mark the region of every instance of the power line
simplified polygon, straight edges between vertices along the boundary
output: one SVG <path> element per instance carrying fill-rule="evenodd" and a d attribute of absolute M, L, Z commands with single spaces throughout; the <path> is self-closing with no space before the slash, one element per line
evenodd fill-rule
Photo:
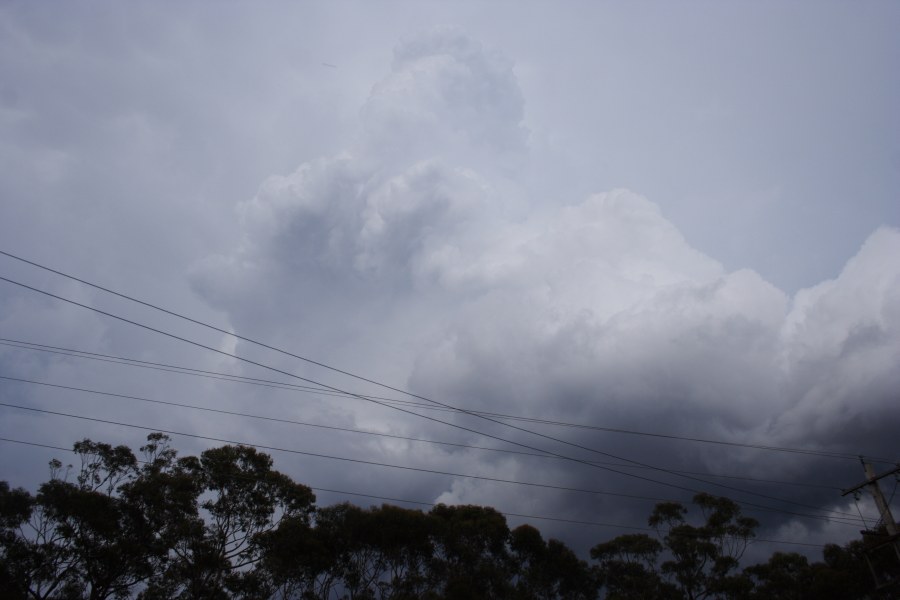
<path fill-rule="evenodd" d="M 448 408 L 454 408 L 469 415 L 525 433 L 598 454 L 698 482 L 762 498 L 815 510 L 822 509 L 807 504 L 756 492 L 679 473 L 564 440 L 468 411 L 363 377 L 268 345 L 159 307 L 30 261 L 0 250 L 2 254 L 112 294 L 220 332 L 336 372 Z M 3 281 L 95 312 L 195 346 L 304 381 L 328 388 L 336 392 L 349 393 L 344 390 L 318 382 L 176 335 L 93 307 L 1 276 Z M 535 451 L 549 454 L 617 474 L 679 489 L 689 488 L 622 471 L 531 446 L 475 430 L 368 398 L 356 395 L 362 399 L 409 414 L 512 444 Z"/>
<path fill-rule="evenodd" d="M 490 482 L 541 488 L 570 492 L 611 496 L 639 500 L 648 500 L 658 502 L 673 502 L 677 500 L 613 492 L 514 480 L 431 469 L 371 461 L 318 453 L 241 442 L 166 430 L 107 420 L 41 409 L 37 409 L 8 404 L 0 403 L 1 406 L 30 410 L 53 415 L 86 420 L 115 425 L 174 435 L 194 437 L 200 439 L 252 447 L 261 449 L 354 463 L 366 465 L 406 470 L 431 474 L 481 480 Z"/>
<path fill-rule="evenodd" d="M 5 277 L 0 276 L 0 280 L 118 320 L 189 344 L 300 380 L 346 394 L 351 393 L 336 387 L 319 382 L 231 353 L 138 322 L 28 285 Z M 752 491 L 675 472 L 551 436 L 461 409 L 456 409 L 465 413 L 512 429 L 611 458 L 646 467 L 661 472 L 740 493 L 815 510 L 822 511 L 819 507 Z M 554 455 L 563 459 L 597 468 L 617 474 L 696 493 L 697 490 L 623 471 L 539 448 L 438 419 L 356 394 L 352 395 L 373 403 L 435 422 L 495 439 L 534 451 Z M 377 384 L 448 408 L 455 407 L 382 384 Z M 325 365 L 332 371 L 344 372 Z M 317 364 L 313 361 L 298 356 L 298 358 Z M 254 343 L 268 347 L 264 344 L 248 340 Z M 176 314 L 160 308 L 166 313 Z M 353 376 L 359 379 L 368 380 L 358 376 Z M 123 297 L 127 297 L 114 292 L 110 292 Z M 282 353 L 295 356 L 282 350 Z M 195 320 L 183 317 L 191 322 Z M 148 303 L 134 300 L 142 304 Z"/>
<path fill-rule="evenodd" d="M 8 252 L 0 250 L 0 254 L 24 263 L 118 297 L 147 307 L 231 337 L 305 362 L 331 371 L 439 406 L 457 411 L 522 431 L 534 435 L 561 442 L 555 438 L 498 421 L 490 417 L 490 413 L 480 413 L 457 407 L 338 368 L 230 331 L 134 297 L 99 285 Z M 814 453 L 807 450 L 764 446 L 748 445 L 759 449 L 806 453 Z M 858 454 L 820 452 L 814 452 L 820 455 L 828 455 L 853 460 L 858 460 Z M 649 434 L 624 430 L 602 429 L 612 431 L 659 437 L 671 437 L 661 434 Z M 711 443 L 722 443 L 712 440 L 672 437 L 676 439 L 688 439 L 692 441 Z M 893 464 L 893 459 L 872 459 Z M 17 285 L 24 285 L 4 278 L 0 278 Z M 32 288 L 28 288 L 50 295 L 46 292 Z M 93 310 L 97 310 L 86 306 L 84 307 Z"/>
<path fill-rule="evenodd" d="M 425 404 L 353 393 L 338 393 L 325 388 L 301 385 L 290 383 L 193 368 L 112 355 L 96 353 L 78 349 L 65 348 L 25 341 L 0 338 L 0 345 L 20 349 L 24 349 L 108 363 L 205 378 L 249 384 L 278 389 L 284 389 L 337 397 L 357 399 L 363 395 L 365 399 L 373 399 L 420 407 L 431 407 Z"/>
<path fill-rule="evenodd" d="M 372 431 L 314 423 L 295 420 L 213 408 L 183 403 L 146 398 L 135 396 L 45 382 L 0 375 L 0 379 L 17 382 L 44 386 L 118 398 L 185 408 L 234 416 L 304 426 L 383 437 L 401 440 L 487 451 L 507 453 L 544 458 L 556 458 L 548 455 L 505 449 L 499 449 L 452 442 L 431 440 Z"/>
<path fill-rule="evenodd" d="M 427 439 L 354 428 L 336 426 L 240 412 L 169 401 L 165 401 L 97 390 L 0 375 L 0 379 L 75 391 L 152 403 L 174 406 L 247 418 L 367 435 L 435 445 L 441 445 L 475 450 L 518 455 L 546 459 L 559 459 L 552 455 L 521 451 L 504 448 L 494 448 L 462 443 Z M 812 483 L 776 480 L 670 469 L 674 473 L 678 473 L 735 479 L 760 483 L 766 483 L 835 490 L 840 488 Z M 607 463 L 595 461 L 588 461 L 595 464 L 625 468 L 636 468 L 641 469 L 646 468 L 622 463 Z"/>
<path fill-rule="evenodd" d="M 76 357 L 98 361 L 208 378 L 312 393 L 357 399 L 361 396 L 368 400 L 375 399 L 387 403 L 393 403 L 420 408 L 458 413 L 463 410 L 359 393 L 337 393 L 321 388 L 218 372 L 86 351 L 0 337 L 0 345 Z M 557 426 L 685 441 L 790 453 L 796 453 L 831 458 L 858 460 L 858 455 L 818 450 L 772 446 L 698 438 L 608 427 L 592 424 L 579 424 L 561 421 L 467 409 L 467 412 L 489 416 L 504 420 L 512 420 Z M 721 477 L 769 482 L 773 483 L 839 490 L 838 486 L 780 481 L 721 475 Z M 867 456 L 870 460 L 882 462 L 894 462 L 889 459 Z M 688 474 L 710 475 L 705 473 L 681 472 Z"/>
<path fill-rule="evenodd" d="M 579 520 L 545 516 L 521 514 L 498 510 L 499 513 L 507 517 L 541 520 L 570 524 L 655 532 L 656 530 L 648 527 L 632 526 L 615 523 Z M 368 498 L 392 502 L 396 502 L 431 507 L 436 507 L 437 503 L 384 496 L 368 493 L 356 492 L 312 486 L 306 486 L 311 490 L 342 495 Z M 73 449 L 59 446 L 0 437 L 1 441 L 76 453 Z M 752 538 L 751 543 L 759 542 L 821 548 L 825 545 L 783 540 L 776 540 L 761 538 Z M 241 476 L 242 479 L 256 479 L 248 476 Z M 146 463 L 146 461 L 137 460 L 141 463 Z"/>
<path fill-rule="evenodd" d="M 266 450 L 367 465 L 446 476 L 467 478 L 492 482 L 588 494 L 607 495 L 635 499 L 659 501 L 670 501 L 665 499 L 611 492 L 532 482 L 527 482 L 452 472 L 345 457 L 231 440 L 227 439 L 175 431 L 92 417 L 0 402 L 0 406 L 40 413 L 149 431 L 222 443 L 246 446 Z M 805 514 L 739 500 L 738 504 L 766 511 L 787 514 L 793 516 L 859 527 L 859 520 L 851 515 L 852 519 Z M 825 511 L 816 507 L 820 511 L 837 513 L 837 511 Z"/>

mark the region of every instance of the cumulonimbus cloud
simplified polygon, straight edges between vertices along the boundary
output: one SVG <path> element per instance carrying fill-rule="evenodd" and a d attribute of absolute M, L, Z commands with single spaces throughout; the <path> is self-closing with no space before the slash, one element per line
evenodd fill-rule
<path fill-rule="evenodd" d="M 558 208 L 515 219 L 497 208 L 518 202 L 507 195 L 510 168 L 527 150 L 527 132 L 522 125 L 523 101 L 511 62 L 460 33 L 442 29 L 409 40 L 397 48 L 391 72 L 374 87 L 361 112 L 360 139 L 344 153 L 301 165 L 294 173 L 265 180 L 256 196 L 237 207 L 244 234 L 231 253 L 207 259 L 195 269 L 194 285 L 210 302 L 229 312 L 236 329 L 301 337 L 307 347 L 332 357 L 373 355 L 373 365 L 393 364 L 394 382 L 452 403 L 480 409 L 754 443 L 835 448 L 842 451 L 897 452 L 889 434 L 900 422 L 900 369 L 900 231 L 884 228 L 874 232 L 838 277 L 790 297 L 749 269 L 728 272 L 713 258 L 695 250 L 652 201 L 623 189 L 562 201 Z M 747 454 L 691 452 L 684 462 L 696 468 L 759 468 Z M 477 502 L 472 485 L 465 494 L 439 497 Z M 401 349 L 386 357 L 373 338 Z M 770 473 L 783 468 L 775 460 L 764 467 Z M 267 290 L 262 311 L 257 289 Z"/>

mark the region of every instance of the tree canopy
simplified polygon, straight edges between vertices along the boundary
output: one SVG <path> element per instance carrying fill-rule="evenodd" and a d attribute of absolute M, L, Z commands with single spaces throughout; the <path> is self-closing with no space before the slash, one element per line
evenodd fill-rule
<path fill-rule="evenodd" d="M 492 598 L 517 600 L 588 599 L 817 599 L 892 598 L 897 590 L 876 590 L 860 542 L 825 547 L 822 561 L 812 563 L 802 554 L 776 552 L 766 562 L 741 569 L 741 556 L 753 538 L 759 523 L 741 514 L 739 505 L 728 499 L 699 493 L 693 500 L 695 515 L 682 503 L 658 503 L 647 522 L 657 535 L 626 534 L 593 546 L 588 563 L 557 539 L 545 540 L 538 529 L 526 524 L 510 530 L 503 514 L 490 507 L 437 505 L 427 512 L 385 504 L 364 508 L 347 503 L 317 508 L 312 490 L 274 469 L 271 457 L 248 446 L 225 446 L 204 451 L 200 456 L 179 457 L 164 434 L 151 434 L 137 457 L 129 448 L 83 440 L 73 446 L 81 464 L 76 468 L 51 460 L 49 477 L 34 494 L 0 481 L 0 597 L 12 599 L 266 599 L 465 599 Z M 884 573 L 897 573 L 889 556 L 876 566 Z"/>

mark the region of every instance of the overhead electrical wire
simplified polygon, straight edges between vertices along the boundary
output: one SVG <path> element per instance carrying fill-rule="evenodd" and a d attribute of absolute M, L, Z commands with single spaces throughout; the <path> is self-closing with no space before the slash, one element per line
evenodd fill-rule
<path fill-rule="evenodd" d="M 489 416 L 504 420 L 512 420 L 556 426 L 693 442 L 789 453 L 804 454 L 826 458 L 851 459 L 856 463 L 860 455 L 819 450 L 773 446 L 674 435 L 600 426 L 595 424 L 583 424 L 470 409 L 446 408 L 423 403 L 358 393 L 337 393 L 328 389 L 250 377 L 112 355 L 0 337 L 0 345 L 43 352 L 77 357 L 97 361 L 222 380 L 338 397 L 357 399 L 361 396 L 367 399 L 376 399 L 383 402 L 453 413 L 466 412 Z M 795 482 L 769 481 L 773 483 L 817 487 L 839 490 L 839 487 L 816 484 L 799 484 Z M 879 462 L 893 463 L 890 459 L 866 455 L 867 459 Z M 720 475 L 730 478 L 764 481 L 768 480 Z M 688 473 L 707 475 L 703 473 Z"/>
<path fill-rule="evenodd" d="M 106 396 L 173 406 L 246 418 L 309 427 L 388 438 L 420 443 L 454 447 L 482 451 L 558 460 L 556 456 L 506 448 L 492 448 L 454 442 L 427 439 L 368 430 L 313 423 L 278 417 L 272 417 L 164 400 L 157 400 L 122 394 L 20 378 L 0 375 L 0 379 Z M 838 487 L 804 482 L 764 479 L 734 475 L 727 475 L 670 469 L 674 473 L 684 473 L 690 475 L 699 475 L 707 477 L 718 477 L 765 483 L 834 490 L 841 490 Z M 615 467 L 644 469 L 645 467 L 631 465 L 623 463 L 607 463 L 595 461 L 588 462 Z"/>
<path fill-rule="evenodd" d="M 108 288 L 0 249 L 0 254 L 29 265 L 107 293 L 228 336 L 331 371 L 439 406 L 497 423 L 489 417 L 489 413 L 480 413 L 457 407 L 347 371 L 239 334 L 165 308 L 160 306 Z M 826 453 L 822 454 L 845 458 L 857 461 L 860 454 L 838 453 Z M 535 435 L 558 441 L 560 440 L 501 422 L 501 424 Z M 807 452 L 802 450 L 761 446 L 760 449 Z M 868 457 L 873 460 L 891 463 L 896 462 L 892 459 L 876 459 Z M 24 285 L 4 278 L 0 278 L 17 285 Z M 695 439 L 694 441 L 704 441 L 716 443 L 710 440 Z M 656 434 L 660 437 L 668 437 L 661 434 Z M 30 288 L 43 293 L 47 292 Z M 84 307 L 94 310 L 92 307 Z"/>
<path fill-rule="evenodd" d="M 462 409 L 345 371 L 231 332 L 92 283 L 1 250 L 1 254 L 128 300 L 219 332 L 321 367 L 447 408 L 455 408 L 461 412 L 525 433 L 637 465 L 641 465 L 657 471 L 744 494 L 751 495 L 822 512 L 819 507 L 706 480 L 693 476 L 668 470 L 540 433 Z M 349 393 L 344 390 L 325 384 L 194 341 L 96 308 L 4 277 L 0 277 L 4 281 L 33 291 L 160 334 L 217 353 L 341 393 Z M 678 489 L 697 491 L 674 484 L 622 471 L 531 446 L 444 421 L 372 399 L 353 394 L 358 397 L 408 414 L 495 439 L 534 451 L 555 455 L 561 458 L 622 475 Z"/>
<path fill-rule="evenodd" d="M 183 436 L 222 443 L 253 447 L 259 449 L 300 455 L 352 463 L 439 475 L 473 479 L 506 484 L 598 495 L 606 495 L 634 499 L 658 501 L 672 501 L 667 499 L 650 497 L 598 490 L 591 490 L 566 486 L 514 480 L 416 467 L 381 462 L 278 447 L 187 433 L 79 415 L 0 402 L 0 406 L 89 421 L 179 436 Z M 828 519 L 814 515 L 813 518 Z M 836 518 L 834 522 L 842 522 Z"/>
<path fill-rule="evenodd" d="M 169 401 L 160 400 L 65 385 L 0 375 L 0 380 L 4 380 L 50 387 L 111 397 L 165 405 L 246 418 L 338 431 L 355 433 L 401 440 L 487 451 L 506 453 L 543 458 L 556 458 L 549 455 L 498 448 L 492 448 L 452 442 L 431 440 L 373 431 L 299 421 L 291 419 L 267 416 Z"/>
<path fill-rule="evenodd" d="M 541 520 L 571 524 L 656 532 L 657 530 L 649 527 L 633 526 L 614 523 L 580 520 L 509 512 L 495 509 L 501 514 L 507 517 Z M 310 490 L 343 495 L 368 498 L 392 502 L 397 502 L 422 506 L 435 507 L 438 503 L 383 496 L 374 494 L 333 489 L 306 485 Z M 76 453 L 74 449 L 42 443 L 19 440 L 4 437 L 0 437 L 0 442 L 6 442 Z M 749 539 L 750 544 L 759 542 L 821 548 L 826 545 L 784 540 L 777 540 L 753 537 Z M 230 476 L 246 480 L 263 480 L 247 476 Z M 678 534 L 678 532 L 662 531 L 668 534 Z M 146 464 L 146 461 L 137 460 L 138 463 Z"/>
<path fill-rule="evenodd" d="M 0 402 L 0 406 L 51 415 L 141 430 L 222 443 L 252 447 L 257 449 L 339 461 L 443 476 L 458 477 L 504 484 L 594 495 L 601 495 L 659 502 L 669 502 L 673 500 L 660 498 L 548 484 L 453 472 L 373 461 L 280 447 L 188 433 L 81 415 Z M 847 516 L 833 517 L 805 514 L 743 501 L 736 501 L 739 505 L 766 512 L 774 512 L 807 519 L 858 527 L 860 519 L 850 514 L 837 511 L 826 511 Z"/>
<path fill-rule="evenodd" d="M 542 449 L 526 444 L 425 415 L 351 392 L 326 384 L 192 340 L 58 295 L 5 277 L 0 276 L 1 280 L 32 291 L 94 312 L 194 346 L 306 382 L 355 397 L 411 415 L 531 450 L 556 456 L 565 460 L 589 466 L 624 476 L 694 493 L 701 492 L 698 490 L 623 471 L 581 459 Z M 660 472 L 745 494 L 823 512 L 827 512 L 819 507 L 744 489 L 675 472 L 652 465 L 537 432 L 458 408 L 458 411 L 522 432 L 618 460 L 645 467 Z M 419 396 L 415 396 L 451 409 L 455 407 Z"/>

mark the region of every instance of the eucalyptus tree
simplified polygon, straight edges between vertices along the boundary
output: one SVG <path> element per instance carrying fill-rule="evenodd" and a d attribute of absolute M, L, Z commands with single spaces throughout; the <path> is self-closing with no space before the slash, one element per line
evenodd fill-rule
<path fill-rule="evenodd" d="M 520 600 L 590 600 L 597 597 L 598 589 L 598 581 L 594 571 L 561 541 L 553 539 L 545 541 L 538 529 L 526 524 L 515 528 L 510 535 L 510 546 L 515 584 L 515 599 Z"/>
<path fill-rule="evenodd" d="M 141 594 L 141 598 L 199 598 L 266 597 L 271 593 L 271 582 L 253 567 L 264 558 L 266 534 L 276 530 L 283 521 L 308 523 L 314 508 L 315 497 L 310 488 L 273 469 L 271 457 L 248 446 L 226 446 L 206 450 L 200 456 L 177 459 L 161 437 L 146 448 L 152 458 L 142 479 L 127 490 L 127 494 L 152 516 L 160 531 L 160 541 L 168 550 L 166 567 L 152 577 L 147 587 Z"/>
<path fill-rule="evenodd" d="M 480 598 L 509 598 L 512 594 L 511 578 L 512 566 L 508 548 L 509 532 L 505 517 L 494 508 L 471 505 L 448 506 L 439 503 L 429 513 L 435 522 L 435 554 L 432 569 L 436 583 L 435 590 L 440 597 L 448 600 Z"/>
<path fill-rule="evenodd" d="M 73 445 L 80 464 L 72 480 L 72 465 L 65 467 L 58 459 L 50 462 L 50 480 L 40 485 L 34 497 L 22 490 L 9 491 L 4 485 L 3 578 L 14 580 L 17 591 L 30 598 L 86 598 L 93 600 L 130 597 L 137 586 L 149 580 L 164 561 L 164 553 L 154 550 L 152 528 L 143 514 L 118 495 L 119 489 L 139 476 L 137 460 L 129 448 L 84 440 Z"/>
<path fill-rule="evenodd" d="M 647 521 L 657 532 L 657 539 L 641 534 L 624 535 L 594 547 L 591 552 L 593 558 L 599 561 L 598 569 L 604 588 L 609 598 L 683 598 L 689 600 L 700 600 L 708 598 L 735 598 L 747 591 L 748 579 L 737 572 L 741 557 L 754 536 L 758 522 L 741 514 L 739 505 L 729 499 L 701 493 L 694 496 L 693 502 L 700 510 L 703 520 L 695 525 L 687 520 L 688 508 L 677 502 L 658 503 Z"/>

